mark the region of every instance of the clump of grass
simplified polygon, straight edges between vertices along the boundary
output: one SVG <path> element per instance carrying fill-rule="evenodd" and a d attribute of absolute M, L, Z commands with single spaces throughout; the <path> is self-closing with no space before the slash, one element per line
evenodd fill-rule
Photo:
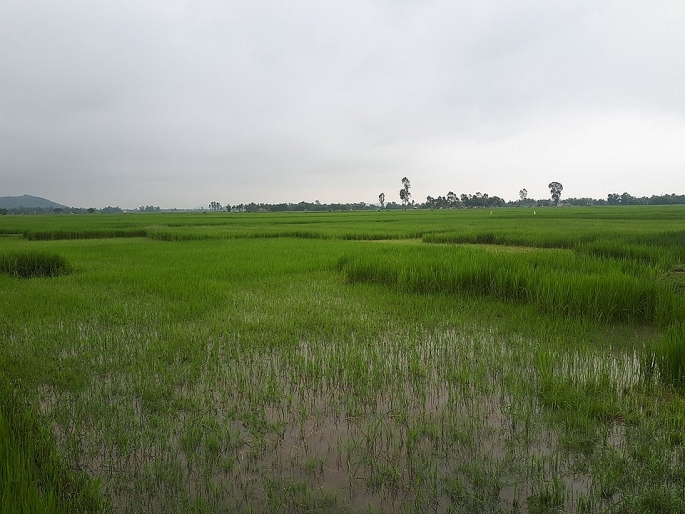
<path fill-rule="evenodd" d="M 660 378 L 665 382 L 676 387 L 685 387 L 685 323 L 679 323 L 670 327 L 666 333 L 656 344 L 647 358 L 647 367 L 658 369 Z"/>
<path fill-rule="evenodd" d="M 564 483 L 555 476 L 551 482 L 545 483 L 540 491 L 528 498 L 528 511 L 533 514 L 555 513 L 564 511 L 565 498 L 566 494 Z"/>
<path fill-rule="evenodd" d="M 3 464 L 0 468 L 0 512 L 27 513 L 39 512 L 60 514 L 100 512 L 104 506 L 99 490 L 99 482 L 92 480 L 84 473 L 72 470 L 60 459 L 52 433 L 41 423 L 36 415 L 20 401 L 8 381 L 0 379 L 0 460 Z"/>
<path fill-rule="evenodd" d="M 62 256 L 56 253 L 41 251 L 16 251 L 0 254 L 0 272 L 9 274 L 18 278 L 51 277 L 67 274 L 71 272 L 72 268 L 68 261 Z"/>
<path fill-rule="evenodd" d="M 0 409 L 0 460 L 3 464 L 0 468 L 0 509 L 4 512 L 19 512 L 23 513 L 38 512 L 59 512 L 54 492 L 50 490 L 40 494 L 36 485 L 36 469 L 28 452 L 18 444 L 18 439 L 2 411 Z"/>

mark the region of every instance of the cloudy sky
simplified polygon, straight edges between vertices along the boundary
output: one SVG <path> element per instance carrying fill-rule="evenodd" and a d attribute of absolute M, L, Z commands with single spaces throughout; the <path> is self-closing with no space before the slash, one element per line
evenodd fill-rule
<path fill-rule="evenodd" d="M 33 194 L 72 206 L 122 206 L 198 207 L 213 201 L 232 204 L 255 202 L 376 202 L 380 192 L 397 202 L 402 176 L 411 179 L 414 198 L 478 191 L 514 200 L 524 186 L 534 198 L 548 198 L 550 180 L 564 184 L 563 196 L 604 198 L 610 191 L 638 196 L 685 191 L 685 3 L 681 0 L 450 0 L 253 0 L 249 1 L 173 0 L 3 0 L 0 4 L 0 195 Z"/>

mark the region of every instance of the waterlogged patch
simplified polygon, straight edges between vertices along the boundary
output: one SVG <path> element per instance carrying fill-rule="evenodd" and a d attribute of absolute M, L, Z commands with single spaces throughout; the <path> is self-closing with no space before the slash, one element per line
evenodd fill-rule
<path fill-rule="evenodd" d="M 558 432 L 542 423 L 535 399 L 506 391 L 508 386 L 523 390 L 533 371 L 533 358 L 518 358 L 514 350 L 526 349 L 532 355 L 532 342 L 523 340 L 511 344 L 493 332 L 466 329 L 408 336 L 392 334 L 373 342 L 304 340 L 287 352 L 220 345 L 210 340 L 201 374 L 191 381 L 170 380 L 157 373 L 124 372 L 99 381 L 78 398 L 100 398 L 99 409 L 85 409 L 78 420 L 68 414 L 71 401 L 59 401 L 50 390 L 39 401 L 43 412 L 61 421 L 54 426 L 58 442 L 67 444 L 66 429 L 83 434 L 74 450 L 79 465 L 94 475 L 109 474 L 102 491 L 120 511 L 138 507 L 146 511 L 182 512 L 202 503 L 208 510 L 271 512 L 396 512 L 481 512 L 512 511 L 543 503 L 552 492 L 554 501 L 571 512 L 589 492 L 591 475 L 573 469 L 573 462 L 560 447 Z M 172 376 L 182 374 L 185 364 L 178 362 Z M 151 402 L 153 392 L 161 402 Z M 109 471 L 126 469 L 126 474 Z"/>
<path fill-rule="evenodd" d="M 0 272 L 8 274 L 17 278 L 53 277 L 70 273 L 72 269 L 71 266 L 65 258 L 58 254 L 49 252 L 29 251 L 22 252 L 7 252 L 0 255 Z"/>

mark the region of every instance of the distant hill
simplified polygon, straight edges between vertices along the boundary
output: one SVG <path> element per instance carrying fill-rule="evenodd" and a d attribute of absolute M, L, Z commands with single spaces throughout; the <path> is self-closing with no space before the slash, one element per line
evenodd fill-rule
<path fill-rule="evenodd" d="M 9 209 L 17 209 L 21 207 L 26 208 L 39 208 L 43 209 L 48 208 L 65 208 L 66 206 L 57 203 L 44 198 L 28 195 L 24 195 L 20 196 L 4 196 L 0 197 L 0 208 Z"/>

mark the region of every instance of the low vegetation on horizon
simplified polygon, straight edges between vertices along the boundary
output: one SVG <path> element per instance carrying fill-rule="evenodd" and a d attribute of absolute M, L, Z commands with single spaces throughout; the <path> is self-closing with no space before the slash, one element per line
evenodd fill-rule
<path fill-rule="evenodd" d="M 456 194 L 452 191 L 436 197 L 428 195 L 424 201 L 412 198 L 411 183 L 407 177 L 403 177 L 398 195 L 399 203 L 383 192 L 378 195 L 378 203 L 359 202 L 347 203 L 323 203 L 318 200 L 281 203 L 242 203 L 233 205 L 216 201 L 209 202 L 206 208 L 210 213 L 220 211 L 237 213 L 268 212 L 319 212 L 373 210 L 396 210 L 409 208 L 418 209 L 445 209 L 519 207 L 582 206 L 685 205 L 685 195 L 666 194 L 636 197 L 627 192 L 619 193 L 609 193 L 606 198 L 572 197 L 561 199 L 563 185 L 557 181 L 549 182 L 550 198 L 537 199 L 530 197 L 526 188 L 522 188 L 518 193 L 518 199 L 508 201 L 498 196 L 478 191 L 473 194 L 467 193 Z M 69 207 L 38 197 L 24 195 L 0 197 L 0 215 L 13 214 L 119 214 L 126 211 L 117 206 L 109 206 L 101 208 L 87 207 Z M 195 209 L 162 208 L 158 206 L 146 205 L 125 212 L 143 212 L 148 213 L 171 212 L 186 212 L 206 209 L 202 206 Z"/>
<path fill-rule="evenodd" d="M 0 463 L 0 512 L 32 512 L 358 512 L 685 513 L 685 206 L 627 206 L 566 209 L 524 208 L 293 213 L 228 216 L 225 212 L 120 214 L 93 216 L 3 216 L 0 221 Z"/>

